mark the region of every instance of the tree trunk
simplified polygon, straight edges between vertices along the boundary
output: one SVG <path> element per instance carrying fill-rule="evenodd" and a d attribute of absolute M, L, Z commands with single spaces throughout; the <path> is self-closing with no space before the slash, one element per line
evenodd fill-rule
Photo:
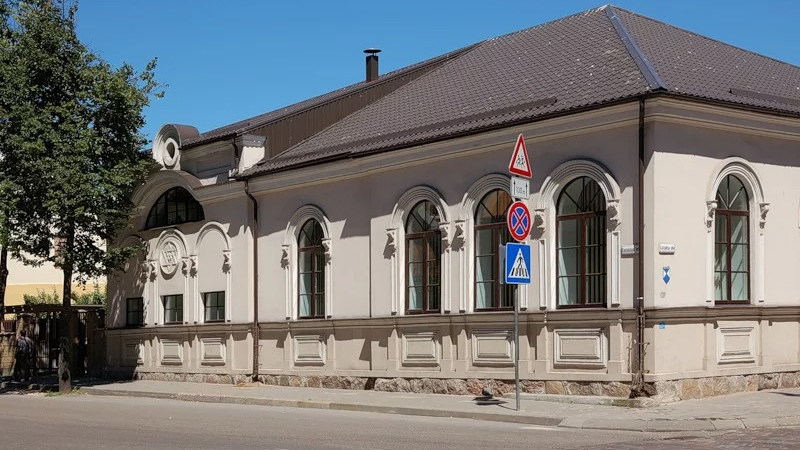
<path fill-rule="evenodd" d="M 59 343 L 59 363 L 58 367 L 59 385 L 59 393 L 69 393 L 72 389 L 72 377 L 71 370 L 74 365 L 75 343 L 76 337 L 74 321 L 72 315 L 71 294 L 73 270 L 71 251 L 72 252 L 74 237 L 70 230 L 67 234 L 63 247 L 60 250 L 60 262 L 63 273 L 62 310 L 60 323 L 61 329 Z"/>
<path fill-rule="evenodd" d="M 5 302 L 4 302 L 7 283 L 8 273 L 9 273 L 8 268 L 7 262 L 8 256 L 8 252 L 6 247 L 2 247 L 0 251 L 0 321 L 4 320 L 5 310 Z"/>

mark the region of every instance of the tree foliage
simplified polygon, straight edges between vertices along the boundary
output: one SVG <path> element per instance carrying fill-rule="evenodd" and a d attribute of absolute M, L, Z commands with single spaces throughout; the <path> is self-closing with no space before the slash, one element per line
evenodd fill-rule
<path fill-rule="evenodd" d="M 131 196 L 135 188 L 144 181 L 154 164 L 142 151 L 147 141 L 140 131 L 144 123 L 143 110 L 153 97 L 160 95 L 154 76 L 155 59 L 139 73 L 129 64 L 113 67 L 81 43 L 76 33 L 77 2 L 68 0 L 0 0 L 0 246 L 0 295 L 4 295 L 7 273 L 6 254 L 29 264 L 53 263 L 63 271 L 63 308 L 70 308 L 73 281 L 81 282 L 119 270 L 138 248 L 106 245 L 126 227 L 133 207 Z M 59 366 L 60 390 L 70 389 L 69 359 L 72 325 L 63 323 Z"/>
<path fill-rule="evenodd" d="M 3 160 L 0 169 L 4 175 L 0 187 L 0 244 L 5 244 L 13 257 L 30 264 L 53 263 L 64 270 L 65 275 L 80 282 L 119 270 L 136 248 L 104 245 L 125 227 L 133 207 L 130 198 L 135 187 L 144 181 L 153 163 L 142 151 L 147 141 L 140 131 L 144 123 L 143 110 L 158 93 L 154 77 L 155 59 L 139 73 L 129 63 L 115 68 L 85 47 L 75 32 L 77 4 L 64 0 L 0 1 L 6 38 L 0 48 L 2 96 L 0 110 L 6 118 L 0 130 Z M 63 298 L 69 298 L 70 282 L 65 279 Z"/>

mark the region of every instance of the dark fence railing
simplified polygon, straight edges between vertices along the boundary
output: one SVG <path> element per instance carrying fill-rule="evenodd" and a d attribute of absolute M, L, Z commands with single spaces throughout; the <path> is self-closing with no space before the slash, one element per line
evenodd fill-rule
<path fill-rule="evenodd" d="M 22 326 L 27 332 L 28 337 L 32 339 L 35 345 L 33 375 L 52 375 L 57 374 L 60 336 L 62 332 L 60 324 L 63 311 L 61 305 L 20 305 L 6 307 L 6 318 L 2 322 L 2 333 L 3 337 L 0 341 L 0 372 L 4 375 L 13 373 L 14 358 L 9 357 L 15 353 L 17 339 Z M 75 364 L 72 368 L 72 376 L 76 378 L 88 375 L 98 375 L 102 372 L 105 356 L 104 330 L 105 326 L 105 310 L 103 306 L 73 306 L 70 311 L 76 332 L 77 344 L 74 348 L 75 354 L 73 360 Z"/>

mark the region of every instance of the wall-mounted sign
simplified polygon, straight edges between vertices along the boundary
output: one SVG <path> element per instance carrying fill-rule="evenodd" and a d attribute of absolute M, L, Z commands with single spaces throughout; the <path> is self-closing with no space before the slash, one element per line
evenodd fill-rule
<path fill-rule="evenodd" d="M 660 243 L 658 248 L 659 250 L 659 254 L 666 255 L 671 255 L 675 253 L 676 249 L 676 248 L 675 244 L 667 243 Z"/>
<path fill-rule="evenodd" d="M 637 244 L 632 244 L 630 245 L 622 245 L 621 248 L 621 255 L 624 256 L 631 256 L 639 252 L 639 245 Z"/>

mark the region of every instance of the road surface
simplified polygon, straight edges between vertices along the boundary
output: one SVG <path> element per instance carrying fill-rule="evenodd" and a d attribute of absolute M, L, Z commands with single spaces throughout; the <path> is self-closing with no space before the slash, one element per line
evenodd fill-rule
<path fill-rule="evenodd" d="M 726 444 L 725 448 L 739 448 L 736 443 L 743 442 L 745 448 L 800 449 L 800 429 L 759 430 L 740 433 L 695 434 L 690 437 L 659 434 L 581 430 L 468 420 L 307 409 L 181 402 L 170 400 L 86 396 L 0 395 L 0 409 L 4 414 L 0 447 L 11 449 L 36 449 L 48 448 L 69 449 L 256 449 L 260 450 L 331 449 L 463 450 L 524 448 L 539 449 L 582 448 L 605 449 L 697 449 L 716 448 L 716 444 Z"/>

